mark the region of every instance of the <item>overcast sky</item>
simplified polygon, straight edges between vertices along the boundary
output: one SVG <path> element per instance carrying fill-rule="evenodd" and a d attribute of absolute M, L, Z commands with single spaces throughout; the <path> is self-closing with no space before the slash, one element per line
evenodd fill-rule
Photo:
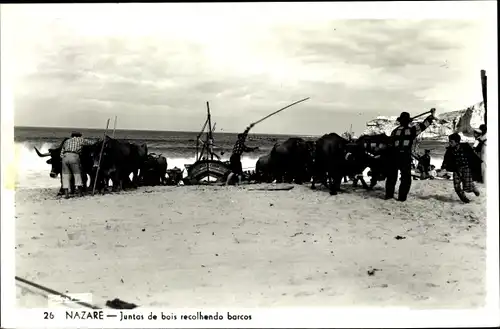
<path fill-rule="evenodd" d="M 312 99 L 288 109 L 258 125 L 253 132 L 300 134 L 321 134 L 334 131 L 340 133 L 349 129 L 350 123 L 357 134 L 363 130 L 367 121 L 379 115 L 398 115 L 403 109 L 416 114 L 435 107 L 441 112 L 460 109 L 482 100 L 479 73 L 480 69 L 496 70 L 487 56 L 495 51 L 491 37 L 491 22 L 478 19 L 477 13 L 496 13 L 496 2 L 491 1 L 488 8 L 481 2 L 467 5 L 474 6 L 469 19 L 422 19 L 440 10 L 421 11 L 423 3 L 406 3 L 406 15 L 420 12 L 419 20 L 399 19 L 357 20 L 339 19 L 350 7 L 343 3 L 241 4 L 176 4 L 18 5 L 2 7 L 2 30 L 7 29 L 12 41 L 9 48 L 14 59 L 15 126 L 35 126 L 104 128 L 106 119 L 118 115 L 118 129 L 178 130 L 198 131 L 205 120 L 206 101 L 209 101 L 217 131 L 242 131 L 249 123 L 305 96 Z M 381 15 L 382 8 L 357 3 L 359 16 Z"/>

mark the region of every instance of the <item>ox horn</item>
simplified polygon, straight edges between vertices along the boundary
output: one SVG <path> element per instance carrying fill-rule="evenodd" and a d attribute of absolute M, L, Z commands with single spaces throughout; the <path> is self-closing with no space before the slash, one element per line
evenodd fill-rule
<path fill-rule="evenodd" d="M 40 153 L 40 152 L 35 146 L 34 148 L 36 152 L 39 157 L 45 157 L 50 156 L 50 152 L 46 153 L 42 153 L 44 154 Z"/>

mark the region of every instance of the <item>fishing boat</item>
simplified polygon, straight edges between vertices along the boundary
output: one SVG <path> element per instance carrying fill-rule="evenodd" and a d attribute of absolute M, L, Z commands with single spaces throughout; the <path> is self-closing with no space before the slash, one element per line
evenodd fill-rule
<path fill-rule="evenodd" d="M 221 161 L 220 157 L 214 152 L 214 137 L 213 132 L 215 129 L 215 123 L 212 127 L 209 103 L 207 101 L 207 118 L 201 130 L 196 139 L 196 153 L 195 162 L 191 164 L 184 164 L 188 174 L 183 180 L 185 184 L 190 185 L 213 183 L 219 183 L 227 177 L 230 171 L 229 161 Z M 205 135 L 203 140 L 203 134 Z"/>

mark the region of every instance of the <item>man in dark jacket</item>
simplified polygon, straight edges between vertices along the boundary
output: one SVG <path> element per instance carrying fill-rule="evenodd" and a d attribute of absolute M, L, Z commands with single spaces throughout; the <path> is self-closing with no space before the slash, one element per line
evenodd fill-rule
<path fill-rule="evenodd" d="M 391 162 L 391 167 L 388 172 L 386 183 L 386 191 L 385 198 L 386 200 L 394 198 L 395 186 L 397 181 L 398 171 L 401 171 L 401 183 L 399 189 L 398 201 L 405 202 L 411 187 L 411 183 L 412 147 L 415 139 L 426 129 L 430 126 L 435 118 L 434 116 L 435 110 L 433 107 L 430 114 L 423 122 L 410 127 L 411 119 L 409 112 L 402 112 L 397 120 L 400 125 L 390 134 L 394 141 L 393 158 Z"/>
<path fill-rule="evenodd" d="M 245 143 L 247 137 L 250 130 L 255 124 L 250 124 L 242 134 L 238 134 L 238 138 L 234 146 L 232 154 L 230 158 L 230 165 L 231 173 L 227 176 L 226 186 L 231 181 L 234 175 L 237 175 L 240 185 L 242 180 L 243 172 L 241 161 L 241 156 L 243 152 L 252 152 L 258 149 L 258 147 L 251 148 L 246 146 Z"/>
<path fill-rule="evenodd" d="M 471 201 L 466 197 L 465 193 L 474 193 L 477 197 L 481 194 L 473 182 L 481 178 L 481 160 L 474 151 L 472 147 L 467 143 L 461 143 L 461 138 L 459 134 L 455 133 L 449 136 L 449 142 L 450 146 L 448 147 L 444 157 L 442 168 L 449 172 L 453 172 L 453 178 L 454 188 L 461 201 L 468 204 Z"/>
<path fill-rule="evenodd" d="M 486 135 L 487 129 L 485 124 L 481 124 L 479 128 L 480 129 L 475 129 L 474 134 L 477 141 L 478 142 L 474 149 L 477 155 L 481 158 L 482 162 L 481 167 L 481 178 L 480 182 L 485 183 L 486 183 L 486 144 L 487 140 Z"/>

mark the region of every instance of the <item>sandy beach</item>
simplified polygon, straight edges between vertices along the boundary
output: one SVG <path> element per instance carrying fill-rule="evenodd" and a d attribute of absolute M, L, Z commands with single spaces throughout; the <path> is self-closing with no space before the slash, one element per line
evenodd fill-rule
<path fill-rule="evenodd" d="M 93 303 L 102 305 L 108 300 L 116 298 L 145 307 L 174 307 L 231 306 L 235 307 L 398 306 L 425 309 L 475 308 L 485 304 L 486 229 L 486 187 L 479 185 L 482 194 L 469 204 L 462 204 L 454 192 L 451 181 L 414 181 L 407 203 L 382 200 L 384 190 L 381 182 L 372 192 L 346 185 L 346 193 L 331 197 L 326 189 L 311 191 L 310 185 L 296 186 L 288 191 L 269 191 L 255 190 L 273 185 L 152 187 L 143 187 L 131 192 L 66 200 L 55 197 L 56 189 L 21 189 L 16 191 L 16 275 L 62 292 L 93 294 Z M 47 300 L 33 291 L 17 286 L 17 303 L 18 307 L 47 307 Z"/>

